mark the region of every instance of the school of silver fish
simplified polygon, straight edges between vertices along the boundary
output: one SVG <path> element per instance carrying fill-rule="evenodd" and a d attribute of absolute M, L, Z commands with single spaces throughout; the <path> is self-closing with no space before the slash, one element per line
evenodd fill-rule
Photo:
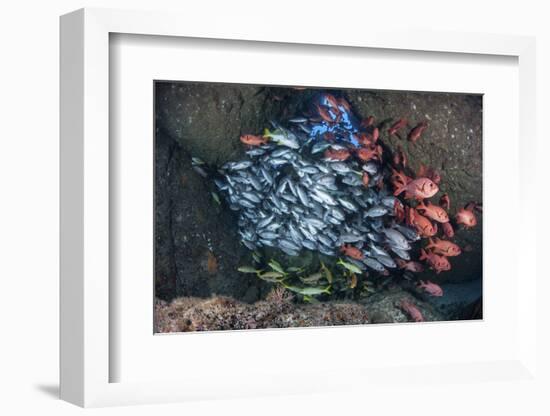
<path fill-rule="evenodd" d="M 383 185 L 382 148 L 377 144 L 378 130 L 367 122 L 359 123 L 346 101 L 323 93 L 314 101 L 312 114 L 307 117 L 297 117 L 287 120 L 284 126 L 272 120 L 272 129 L 259 136 L 249 135 L 241 136 L 241 141 L 249 146 L 246 159 L 227 163 L 219 169 L 220 177 L 214 181 L 231 208 L 239 213 L 238 224 L 241 241 L 250 251 L 263 247 L 275 247 L 290 256 L 298 256 L 302 250 L 309 250 L 333 257 L 341 256 L 361 270 L 373 270 L 388 275 L 388 269 L 397 268 L 400 262 L 410 262 L 411 242 L 420 240 L 416 228 L 396 220 L 396 215 L 403 206 L 399 199 Z M 408 185 L 402 188 L 408 193 L 413 192 Z"/>

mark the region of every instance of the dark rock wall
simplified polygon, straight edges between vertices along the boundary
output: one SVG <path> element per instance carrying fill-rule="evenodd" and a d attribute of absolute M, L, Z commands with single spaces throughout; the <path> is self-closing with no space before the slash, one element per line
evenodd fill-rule
<path fill-rule="evenodd" d="M 261 132 L 270 118 L 279 119 L 309 110 L 307 105 L 316 91 L 244 85 L 158 82 L 156 86 L 156 133 L 155 138 L 156 160 L 156 217 L 155 276 L 157 297 L 168 300 L 178 296 L 195 296 L 226 295 L 251 303 L 267 293 L 269 286 L 252 275 L 241 274 L 236 270 L 243 258 L 248 259 L 248 252 L 239 244 L 235 215 L 217 204 L 212 195 L 214 185 L 191 168 L 191 156 L 199 157 L 213 167 L 243 157 L 243 147 L 238 139 L 240 134 Z M 389 138 L 384 131 L 380 137 L 392 151 L 400 144 L 408 156 L 410 164 L 415 170 L 421 162 L 438 170 L 442 177 L 441 191 L 449 193 L 451 200 L 451 214 L 470 200 L 482 202 L 482 111 L 481 96 L 453 94 L 347 90 L 332 90 L 333 94 L 346 96 L 358 117 L 374 115 L 378 122 L 390 123 L 397 118 L 406 117 L 410 125 L 402 131 L 402 140 L 396 137 Z M 459 258 L 451 258 L 453 270 L 436 276 L 428 270 L 423 277 L 440 282 L 456 282 L 481 278 L 482 269 L 482 221 L 478 214 L 478 225 L 474 230 L 458 231 L 456 241 L 465 251 Z M 406 134 L 418 121 L 428 121 L 430 127 L 414 146 L 406 141 Z"/>

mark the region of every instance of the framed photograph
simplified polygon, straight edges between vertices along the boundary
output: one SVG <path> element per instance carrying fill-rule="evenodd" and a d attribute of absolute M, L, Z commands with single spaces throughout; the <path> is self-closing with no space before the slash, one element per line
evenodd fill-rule
<path fill-rule="evenodd" d="M 528 209 L 532 188 L 526 176 L 534 161 L 534 39 L 524 37 L 440 33 L 436 35 L 370 28 L 364 36 L 345 30 L 328 39 L 321 30 L 303 33 L 299 30 L 251 29 L 247 36 L 234 35 L 230 26 L 208 30 L 190 18 L 170 14 L 86 9 L 61 17 L 61 398 L 84 407 L 285 394 L 375 390 L 383 380 L 399 379 L 401 384 L 530 380 L 536 384 L 536 276 L 534 253 L 525 242 L 534 242 L 535 219 Z M 520 218 L 521 227 L 507 228 L 504 240 L 502 225 L 511 215 Z M 501 210 L 501 195 L 506 195 L 506 210 Z"/>

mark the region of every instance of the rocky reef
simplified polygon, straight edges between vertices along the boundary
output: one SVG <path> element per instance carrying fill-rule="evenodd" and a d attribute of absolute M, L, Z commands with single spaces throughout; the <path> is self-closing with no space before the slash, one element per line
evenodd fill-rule
<path fill-rule="evenodd" d="M 403 300 L 413 302 L 422 314 L 425 321 L 441 321 L 444 316 L 428 303 L 415 298 L 410 294 L 398 289 L 375 294 L 363 302 L 330 302 L 307 304 L 293 302 L 292 295 L 281 288 L 272 290 L 265 299 L 252 304 L 241 302 L 231 298 L 219 296 L 208 298 L 181 297 L 168 302 L 158 299 L 155 304 L 155 332 L 180 332 L 220 330 L 305 327 L 316 327 L 340 325 L 352 325 L 376 323 L 410 322 L 410 318 L 399 306 Z"/>

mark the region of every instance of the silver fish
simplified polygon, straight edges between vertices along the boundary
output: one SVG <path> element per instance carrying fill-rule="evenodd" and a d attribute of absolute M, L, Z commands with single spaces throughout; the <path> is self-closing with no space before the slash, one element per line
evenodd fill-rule
<path fill-rule="evenodd" d="M 284 193 L 280 195 L 281 197 L 282 198 L 289 202 L 293 203 L 294 204 L 298 202 L 298 199 L 293 195 L 288 193 Z"/>
<path fill-rule="evenodd" d="M 265 154 L 266 150 L 261 148 L 256 148 L 248 150 L 245 152 L 248 156 L 253 157 L 261 156 Z"/>
<path fill-rule="evenodd" d="M 259 239 L 259 243 L 260 243 L 265 246 L 274 247 L 275 247 L 275 243 L 274 240 L 269 240 Z"/>
<path fill-rule="evenodd" d="M 278 241 L 278 244 L 280 248 L 285 248 L 289 250 L 298 251 L 299 251 L 300 247 L 295 243 L 290 240 L 282 238 L 281 237 Z"/>
<path fill-rule="evenodd" d="M 420 239 L 420 237 L 417 232 L 413 229 L 409 227 L 400 225 L 396 223 L 393 227 L 404 235 L 407 240 L 412 241 L 416 241 Z"/>
<path fill-rule="evenodd" d="M 314 174 L 319 173 L 319 169 L 316 167 L 312 165 L 306 165 L 308 166 L 304 166 L 298 169 L 301 172 L 307 174 Z"/>
<path fill-rule="evenodd" d="M 242 192 L 241 195 L 245 198 L 254 203 L 260 203 L 261 201 L 260 197 L 256 194 L 251 192 Z"/>
<path fill-rule="evenodd" d="M 326 224 L 322 221 L 317 218 L 313 217 L 305 217 L 304 219 L 304 223 L 309 224 L 318 229 L 322 229 L 326 227 Z"/>
<path fill-rule="evenodd" d="M 279 237 L 278 233 L 267 231 L 262 231 L 257 234 L 259 235 L 261 239 L 266 240 L 274 240 L 278 238 Z"/>
<path fill-rule="evenodd" d="M 310 201 L 308 196 L 304 189 L 299 185 L 296 185 L 295 189 L 302 204 L 309 208 L 310 205 Z"/>
<path fill-rule="evenodd" d="M 250 201 L 246 199 L 240 199 L 236 202 L 243 207 L 248 208 L 255 208 L 255 204 Z"/>
<path fill-rule="evenodd" d="M 266 226 L 265 229 L 268 231 L 275 231 L 279 229 L 283 224 L 279 222 L 274 221 Z"/>
<path fill-rule="evenodd" d="M 365 264 L 372 269 L 376 271 L 382 272 L 386 271 L 384 267 L 380 262 L 373 258 L 366 256 L 365 256 L 363 260 L 364 264 Z"/>
<path fill-rule="evenodd" d="M 334 244 L 332 240 L 324 235 L 322 234 L 318 234 L 317 236 L 317 240 L 328 248 L 332 248 Z"/>
<path fill-rule="evenodd" d="M 363 237 L 360 235 L 353 234 L 351 233 L 347 233 L 340 235 L 340 240 L 344 243 L 353 243 L 361 241 L 364 241 L 364 237 Z"/>
<path fill-rule="evenodd" d="M 264 179 L 268 184 L 273 185 L 274 181 L 273 176 L 266 170 L 268 169 L 261 168 L 260 171 Z"/>
<path fill-rule="evenodd" d="M 252 161 L 244 160 L 243 161 L 230 163 L 228 167 L 230 171 L 231 170 L 240 170 L 249 168 L 252 164 Z"/>
<path fill-rule="evenodd" d="M 379 247 L 374 244 L 370 244 L 369 246 L 371 250 L 371 252 L 377 254 L 375 255 L 380 255 L 389 257 L 389 255 L 383 248 Z"/>
<path fill-rule="evenodd" d="M 396 202 L 397 200 L 397 198 L 392 196 L 385 196 L 387 197 L 383 197 L 381 200 L 382 205 L 391 210 L 393 210 Z"/>
<path fill-rule="evenodd" d="M 376 206 L 371 208 L 364 214 L 368 217 L 380 217 L 388 213 L 388 209 L 386 207 L 382 206 Z"/>
<path fill-rule="evenodd" d="M 250 176 L 249 175 L 248 180 L 249 182 L 256 191 L 262 191 L 264 187 L 263 186 L 258 180 L 256 177 Z"/>
<path fill-rule="evenodd" d="M 325 142 L 323 141 L 319 141 L 314 144 L 311 149 L 311 154 L 314 154 L 322 152 L 328 148 L 330 147 L 330 143 Z"/>
<path fill-rule="evenodd" d="M 278 167 L 286 164 L 290 162 L 287 159 L 283 158 L 270 158 L 269 161 L 270 164 L 275 167 Z"/>
<path fill-rule="evenodd" d="M 390 268 L 394 268 L 397 266 L 393 259 L 392 260 L 391 256 L 381 255 L 377 255 L 376 254 L 375 259 L 386 267 Z"/>
<path fill-rule="evenodd" d="M 410 250 L 410 245 L 404 236 L 396 230 L 386 228 L 382 230 L 387 239 L 391 246 L 404 250 Z"/>
<path fill-rule="evenodd" d="M 192 164 L 193 166 L 200 165 L 205 165 L 205 162 L 201 159 L 197 157 L 192 157 Z"/>
<path fill-rule="evenodd" d="M 330 164 L 330 166 L 333 171 L 339 174 L 346 174 L 350 172 L 351 172 L 351 168 L 346 164 L 343 162 L 335 162 Z"/>
<path fill-rule="evenodd" d="M 375 175 L 379 172 L 379 165 L 373 162 L 368 162 L 362 166 L 362 170 L 366 172 L 370 175 L 374 176 Z"/>
<path fill-rule="evenodd" d="M 205 178 L 209 177 L 208 176 L 208 174 L 201 166 L 197 165 L 191 166 L 193 167 L 191 168 L 201 176 Z"/>
<path fill-rule="evenodd" d="M 313 193 L 318 196 L 320 200 L 328 205 L 334 206 L 338 204 L 337 203 L 332 196 L 328 193 L 318 188 L 313 188 Z"/>
<path fill-rule="evenodd" d="M 336 218 L 337 220 L 341 221 L 345 220 L 345 215 L 343 211 L 337 207 L 331 207 L 328 211 L 332 217 Z"/>
<path fill-rule="evenodd" d="M 262 219 L 257 223 L 257 227 L 260 228 L 262 228 L 266 226 L 272 222 L 275 217 L 273 214 L 270 215 Z"/>
<path fill-rule="evenodd" d="M 332 249 L 323 245 L 324 244 L 319 244 L 318 247 L 318 251 L 328 256 L 333 256 L 335 255 L 335 251 Z"/>
<path fill-rule="evenodd" d="M 358 210 L 358 207 L 350 201 L 343 198 L 338 198 L 338 202 L 346 209 L 350 211 L 355 212 Z"/>
<path fill-rule="evenodd" d="M 407 261 L 411 259 L 409 254 L 407 250 L 400 249 L 392 246 L 390 246 L 390 248 L 396 255 L 402 259 L 407 260 Z"/>
<path fill-rule="evenodd" d="M 278 158 L 288 154 L 291 152 L 291 149 L 287 148 L 281 148 L 273 151 L 270 156 L 274 158 Z"/>
<path fill-rule="evenodd" d="M 288 120 L 291 123 L 303 123 L 308 121 L 308 119 L 304 117 L 295 117 Z"/>
<path fill-rule="evenodd" d="M 318 248 L 318 244 L 315 242 L 308 239 L 304 239 L 302 242 L 302 246 L 307 249 L 314 251 L 316 251 Z"/>

